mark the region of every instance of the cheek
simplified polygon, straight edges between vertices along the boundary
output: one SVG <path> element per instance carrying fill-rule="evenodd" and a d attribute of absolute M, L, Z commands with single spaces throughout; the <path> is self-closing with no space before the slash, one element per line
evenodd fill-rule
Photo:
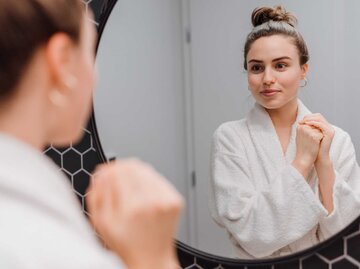
<path fill-rule="evenodd" d="M 89 59 L 85 59 L 82 64 L 82 68 L 79 68 L 80 72 L 79 76 L 82 85 L 81 86 L 81 90 L 84 96 L 82 97 L 91 97 L 94 86 L 95 88 L 96 75 L 93 61 Z M 89 98 L 85 98 L 83 99 L 87 99 Z"/>
<path fill-rule="evenodd" d="M 77 120 L 82 122 L 82 124 L 87 124 L 84 122 L 88 117 L 91 110 L 92 98 L 92 94 L 95 84 L 95 77 L 94 66 L 93 62 L 86 59 L 82 59 L 84 60 L 80 63 L 78 69 L 78 76 L 79 80 L 77 96 L 74 98 L 76 101 L 75 109 L 77 110 L 79 119 Z"/>
<path fill-rule="evenodd" d="M 252 89 L 253 89 L 257 88 L 260 82 L 260 81 L 259 77 L 253 74 L 249 74 L 248 77 L 248 83 L 251 88 Z"/>
<path fill-rule="evenodd" d="M 283 75 L 281 79 L 281 82 L 282 86 L 290 91 L 296 91 L 297 93 L 300 84 L 301 76 L 296 72 L 291 72 L 293 73 L 288 73 Z"/>

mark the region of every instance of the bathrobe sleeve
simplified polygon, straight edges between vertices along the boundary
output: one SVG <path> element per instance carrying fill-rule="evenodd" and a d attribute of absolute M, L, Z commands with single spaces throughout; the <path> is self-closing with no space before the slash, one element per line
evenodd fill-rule
<path fill-rule="evenodd" d="M 334 209 L 331 214 L 320 219 L 320 234 L 327 238 L 343 229 L 352 221 L 359 216 L 360 212 L 360 170 L 356 158 L 354 146 L 349 135 L 338 127 L 337 127 L 333 141 L 332 148 L 330 153 L 332 158 L 335 171 L 335 181 L 333 189 L 333 197 Z"/>
<path fill-rule="evenodd" d="M 250 165 L 257 167 L 260 171 L 265 164 L 254 163 L 250 164 L 239 139 L 234 140 L 233 136 L 220 128 L 215 133 L 213 137 L 211 183 L 212 191 L 210 200 L 210 208 L 213 218 L 218 224 L 226 229 L 236 243 L 251 256 L 258 258 L 267 256 L 302 237 L 318 224 L 320 218 L 326 216 L 326 211 L 301 174 L 291 165 L 285 166 L 283 170 L 272 175 L 266 188 L 258 187 L 256 181 L 261 179 L 254 177 L 250 169 Z M 266 177 L 266 173 L 262 173 L 262 177 Z"/>

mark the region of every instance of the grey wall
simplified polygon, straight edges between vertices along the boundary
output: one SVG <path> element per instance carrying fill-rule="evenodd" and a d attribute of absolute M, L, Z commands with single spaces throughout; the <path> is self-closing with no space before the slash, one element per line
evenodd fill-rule
<path fill-rule="evenodd" d="M 99 81 L 94 96 L 94 103 L 95 117 L 103 149 L 108 157 L 115 156 L 119 158 L 135 156 L 153 165 L 176 186 L 179 191 L 186 197 L 186 164 L 183 89 L 182 72 L 182 53 L 180 1 L 156 0 L 151 1 L 143 0 L 132 1 L 118 0 L 103 33 L 97 56 L 97 65 L 99 73 Z M 182 215 L 178 238 L 184 241 L 188 241 L 187 210 Z"/>

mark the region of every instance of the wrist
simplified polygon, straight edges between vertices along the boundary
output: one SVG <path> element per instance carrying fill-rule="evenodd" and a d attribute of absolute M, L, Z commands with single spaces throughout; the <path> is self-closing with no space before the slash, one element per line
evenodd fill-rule
<path fill-rule="evenodd" d="M 307 178 L 313 166 L 313 163 L 308 160 L 307 160 L 303 158 L 298 158 L 298 157 L 293 161 L 292 165 L 302 174 L 305 179 Z"/>
<path fill-rule="evenodd" d="M 318 166 L 327 167 L 332 167 L 332 162 L 329 156 L 325 156 L 327 157 L 318 157 L 315 162 L 315 167 L 320 167 Z"/>

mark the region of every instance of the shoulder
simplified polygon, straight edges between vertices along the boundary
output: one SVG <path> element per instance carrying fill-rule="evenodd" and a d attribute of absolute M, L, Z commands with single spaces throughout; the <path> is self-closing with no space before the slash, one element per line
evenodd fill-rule
<path fill-rule="evenodd" d="M 355 155 L 355 149 L 352 140 L 350 136 L 346 131 L 339 127 L 332 125 L 335 130 L 335 132 L 331 147 L 331 151 L 330 152 L 332 156 L 336 159 L 336 156 L 339 157 L 345 154 L 346 155 Z"/>
<path fill-rule="evenodd" d="M 213 135 L 213 139 L 215 140 L 230 139 L 236 139 L 240 137 L 242 133 L 246 130 L 246 123 L 245 118 L 241 120 L 235 121 L 231 121 L 223 123 L 216 129 Z"/>
<path fill-rule="evenodd" d="M 333 142 L 339 145 L 345 145 L 350 143 L 352 144 L 351 138 L 350 136 L 346 131 L 339 127 L 334 125 L 332 125 L 335 131 L 335 136 L 334 134 Z"/>
<path fill-rule="evenodd" d="M 215 150 L 224 151 L 229 151 L 231 152 L 235 150 L 240 147 L 241 149 L 244 142 L 247 131 L 246 119 L 242 119 L 237 121 L 232 121 L 226 122 L 220 125 L 215 131 L 213 135 L 213 145 Z"/>

